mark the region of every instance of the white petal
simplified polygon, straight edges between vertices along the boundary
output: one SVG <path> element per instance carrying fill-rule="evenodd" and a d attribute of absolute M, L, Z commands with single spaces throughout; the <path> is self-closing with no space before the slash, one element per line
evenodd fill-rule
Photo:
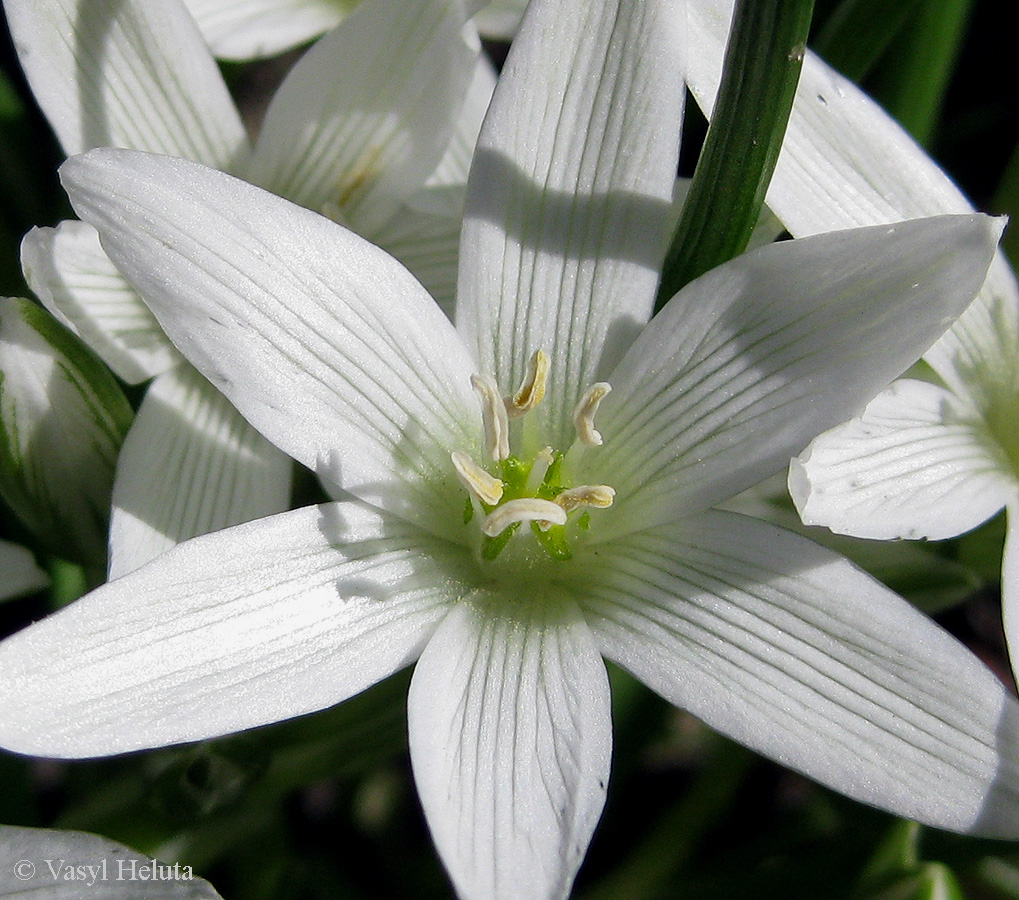
<path fill-rule="evenodd" d="M 292 461 L 256 432 L 226 399 L 190 366 L 184 365 L 157 378 L 149 388 L 120 452 L 114 486 L 111 523 L 109 579 L 119 578 L 188 538 L 283 511 L 289 504 Z"/>
<path fill-rule="evenodd" d="M 482 53 L 478 59 L 473 78 L 469 87 L 457 122 L 455 131 L 443 157 L 427 181 L 426 185 L 466 184 L 473 155 L 483 121 L 489 107 L 497 79 L 497 73 L 488 58 Z"/>
<path fill-rule="evenodd" d="M 99 836 L 82 832 L 18 827 L 0 825 L 0 856 L 7 864 L 0 868 L 0 899 L 9 900 L 30 896 L 36 900 L 81 900 L 84 896 L 97 900 L 136 900 L 141 894 L 148 900 L 221 900 L 220 896 L 207 881 L 192 877 L 191 867 L 184 862 L 174 865 L 144 856 L 123 845 Z M 139 889 L 138 881 L 145 881 L 144 889 Z"/>
<path fill-rule="evenodd" d="M 1007 528 L 1003 554 L 1001 581 L 1002 612 L 1004 630 L 1013 672 L 1019 671 L 1019 498 L 1014 492 L 1008 497 L 1007 518 Z"/>
<path fill-rule="evenodd" d="M 941 214 L 971 212 L 971 204 L 911 136 L 866 94 L 808 50 L 780 154 L 766 200 L 794 236 Z M 972 306 L 925 358 L 955 390 L 979 389 L 979 372 L 1004 366 L 1013 372 L 1014 348 L 1019 342 L 1019 289 L 1004 257 L 1000 253 L 985 285 Z M 706 0 L 690 5 L 691 38 L 689 53 L 688 84 L 703 109 L 711 109 L 720 79 L 724 44 L 732 14 L 733 0 Z"/>
<path fill-rule="evenodd" d="M 965 213 L 973 211 L 961 192 L 904 130 L 864 92 L 808 50 L 805 57 L 786 133 L 767 199 L 768 205 L 796 236 L 949 213 Z M 691 36 L 687 53 L 687 84 L 698 102 L 710 118 L 721 79 L 724 52 L 735 0 L 701 0 L 689 5 L 688 18 Z"/>
<path fill-rule="evenodd" d="M 917 610 L 840 557 L 792 533 L 731 513 L 708 512 L 678 524 L 631 536 L 606 548 L 591 576 L 588 617 L 606 655 L 627 668 L 669 700 L 734 739 L 852 797 L 930 825 L 992 836 L 1019 837 L 1019 707 L 996 677 L 966 649 Z"/>
<path fill-rule="evenodd" d="M 448 148 L 477 64 L 480 44 L 460 0 L 373 0 L 358 7 L 338 29 L 314 45 L 295 66 L 277 92 L 266 115 L 247 176 L 253 182 L 319 212 L 338 206 L 342 220 L 366 237 L 396 213 L 397 206 L 424 183 Z"/>
<path fill-rule="evenodd" d="M 381 250 L 326 219 L 222 173 L 181 160 L 128 152 L 99 150 L 66 163 L 61 172 L 81 215 L 96 225 L 112 258 L 136 285 L 167 332 L 194 365 L 219 388 L 254 426 L 284 451 L 357 496 L 439 529 L 461 530 L 463 498 L 448 456 L 456 448 L 472 454 L 481 447 L 480 414 L 468 380 L 475 367 L 447 318 L 406 270 Z"/>
<path fill-rule="evenodd" d="M 1019 357 L 1015 349 L 1019 344 L 1019 286 L 1013 271 L 1000 250 L 992 265 L 980 294 L 948 332 L 923 357 L 949 386 L 961 395 L 970 397 L 974 404 L 984 408 L 998 401 L 997 393 L 1003 389 L 1011 398 L 1015 396 L 1019 382 Z"/>
<path fill-rule="evenodd" d="M 681 73 L 675 50 L 681 17 L 670 2 L 626 0 L 592 3 L 587 0 L 535 0 L 502 72 L 476 151 L 469 182 L 458 289 L 457 321 L 486 372 L 508 393 L 521 382 L 531 355 L 540 348 L 550 355 L 552 391 L 535 414 L 546 422 L 545 441 L 562 446 L 573 407 L 582 392 L 607 372 L 651 312 L 670 216 L 682 113 Z"/>
<path fill-rule="evenodd" d="M 805 524 L 825 525 L 838 533 L 878 539 L 903 538 L 950 538 L 969 531 L 1003 508 L 1006 494 L 1015 488 L 1015 478 L 1008 476 L 1000 448 L 996 448 L 978 415 L 942 387 L 913 380 L 898 380 L 869 404 L 862 416 L 819 436 L 790 467 L 789 490 Z"/>
<path fill-rule="evenodd" d="M 351 502 L 302 509 L 238 526 L 183 543 L 146 566 L 103 587 L 0 644 L 1 745 L 16 752 L 55 757 L 90 757 L 207 738 L 320 710 L 349 697 L 415 660 L 455 590 L 460 553 L 416 528 Z"/>
<path fill-rule="evenodd" d="M 0 539 L 0 601 L 45 588 L 48 583 L 47 575 L 38 567 L 31 552 L 27 548 Z"/>
<path fill-rule="evenodd" d="M 184 0 L 214 55 L 220 59 L 246 60 L 275 55 L 309 41 L 339 24 L 356 4 L 357 0 L 244 0 Z"/>
<path fill-rule="evenodd" d="M 464 191 L 464 185 L 444 185 L 424 188 L 412 197 L 396 216 L 374 235 L 374 242 L 401 261 L 417 278 L 448 317 L 452 319 L 455 298 Z"/>
<path fill-rule="evenodd" d="M 945 213 L 967 213 L 973 208 L 956 186 L 904 130 L 871 99 L 808 51 L 789 126 L 767 200 L 794 236 Z M 1019 343 L 1019 290 L 1010 268 L 1000 252 L 977 299 L 950 330 L 924 357 L 952 388 L 963 391 L 979 380 L 973 370 L 1002 368 L 1003 360 L 1015 360 L 1014 348 Z M 1015 363 L 1004 363 L 1013 372 Z"/>
<path fill-rule="evenodd" d="M 247 151 L 247 141 L 241 121 L 213 59 L 186 8 L 173 0 L 119 0 L 115 3 L 101 3 L 94 0 L 7 0 L 5 7 L 18 54 L 36 98 L 69 156 L 97 146 L 116 146 L 182 156 L 222 168 L 236 163 Z"/>
<path fill-rule="evenodd" d="M 712 506 L 780 470 L 812 437 L 860 412 L 865 403 L 910 365 L 972 298 L 981 283 L 997 240 L 997 225 L 984 216 L 929 219 L 782 242 L 746 254 L 710 272 L 681 291 L 650 324 L 609 380 L 615 390 L 602 403 L 597 420 L 605 445 L 584 454 L 594 469 L 583 476 L 616 487 L 615 528 L 641 527 L 685 511 Z"/>
<path fill-rule="evenodd" d="M 509 41 L 514 38 L 518 29 L 528 0 L 494 0 L 484 7 L 475 17 L 475 22 L 479 30 L 486 38 L 502 41 Z"/>
<path fill-rule="evenodd" d="M 409 703 L 410 748 L 416 784 L 436 844 L 459 895 L 466 900 L 548 900 L 566 897 L 603 807 L 611 753 L 609 690 L 605 669 L 588 628 L 573 604 L 554 597 L 510 598 L 509 605 L 495 606 L 504 597 L 461 602 L 449 614 L 427 646 L 413 674 Z"/>
<path fill-rule="evenodd" d="M 46 308 L 87 343 L 119 377 L 130 384 L 144 381 L 180 363 L 181 357 L 163 333 L 151 312 L 112 263 L 101 246 L 95 229 L 83 222 L 68 219 L 54 228 L 34 228 L 24 237 L 21 248 L 22 265 L 27 283 Z"/>

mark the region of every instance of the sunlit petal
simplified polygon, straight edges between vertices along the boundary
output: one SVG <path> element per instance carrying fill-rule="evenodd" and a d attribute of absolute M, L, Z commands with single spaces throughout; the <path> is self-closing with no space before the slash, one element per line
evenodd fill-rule
<path fill-rule="evenodd" d="M 793 464 L 790 473 L 790 492 L 805 523 L 824 525 L 837 532 L 871 538 L 949 538 L 970 530 L 998 512 L 1018 486 L 1004 474 L 1000 449 L 995 446 L 978 415 L 941 386 L 905 379 L 897 381 L 869 404 L 862 416 L 819 436 Z"/>
<path fill-rule="evenodd" d="M 450 451 L 479 449 L 482 429 L 469 377 L 476 368 L 447 318 L 415 279 L 390 256 L 335 223 L 243 182 L 189 162 L 151 155 L 101 150 L 67 162 L 61 171 L 80 214 L 99 228 L 112 258 L 137 286 L 166 331 L 194 365 L 235 404 L 245 417 L 281 449 L 357 496 L 439 530 L 459 524 L 463 506 L 449 458 Z"/>
<path fill-rule="evenodd" d="M 416 783 L 434 839 L 458 892 L 464 897 L 533 900 L 566 897 L 604 803 L 611 748 L 609 693 L 605 669 L 589 630 L 573 604 L 554 597 L 520 597 L 513 603 L 462 602 L 449 614 L 427 646 L 415 670 L 409 700 L 410 745 Z"/>
<path fill-rule="evenodd" d="M 430 175 L 448 148 L 477 65 L 480 44 L 472 26 L 466 24 L 467 12 L 460 0 L 374 0 L 359 6 L 339 28 L 315 44 L 297 64 L 276 93 L 266 115 L 247 177 L 253 182 L 318 212 L 337 209 L 341 219 L 362 234 L 371 236 Z"/>
<path fill-rule="evenodd" d="M 0 743 L 14 751 L 52 757 L 103 755 L 212 737 L 322 709 L 353 695 L 414 660 L 455 592 L 458 552 L 412 526 L 352 503 L 308 508 L 252 522 L 183 543 L 146 566 L 102 588 L 0 644 L 0 695 L 4 712 L 0 727 Z"/>
<path fill-rule="evenodd" d="M 214 55 L 220 59 L 247 60 L 275 55 L 309 41 L 339 24 L 357 4 L 358 0 L 232 0 L 184 0 Z"/>
<path fill-rule="evenodd" d="M 22 264 L 26 281 L 46 308 L 82 338 L 118 376 L 129 383 L 144 381 L 180 363 L 182 358 L 163 333 L 151 312 L 113 264 L 101 246 L 95 229 L 83 222 L 69 219 L 54 228 L 34 228 L 24 238 L 22 244 Z"/>
<path fill-rule="evenodd" d="M 911 136 L 865 93 L 808 50 L 805 58 L 783 144 L 766 200 L 794 236 L 942 214 L 971 212 L 973 206 Z M 1016 382 L 1013 360 L 1019 340 L 1019 290 L 1004 257 L 999 255 L 977 300 L 925 357 L 952 388 L 964 393 L 982 390 L 977 373 L 988 373 L 995 382 Z M 723 48 L 732 14 L 733 0 L 701 0 L 688 6 L 692 34 L 688 55 L 687 83 L 703 108 L 710 111 L 720 82 Z"/>
<path fill-rule="evenodd" d="M 991 219 L 970 216 L 932 219 L 783 242 L 748 253 L 700 278 L 681 291 L 651 323 L 610 378 L 614 391 L 603 401 L 598 423 L 605 445 L 589 452 L 594 478 L 617 488 L 612 530 L 642 527 L 686 511 L 714 505 L 782 469 L 814 436 L 859 412 L 867 401 L 912 363 L 966 306 L 980 286 L 997 241 L 997 228 Z"/>
<path fill-rule="evenodd" d="M 590 573 L 590 598 L 584 608 L 604 652 L 679 707 L 687 709 L 721 732 L 848 795 L 907 817 L 948 829 L 1015 838 L 1019 833 L 1019 707 L 996 677 L 965 648 L 904 601 L 836 555 L 796 535 L 755 520 L 729 513 L 712 512 L 615 542 Z"/>
<path fill-rule="evenodd" d="M 114 146 L 184 156 L 222 169 L 239 163 L 247 151 L 247 139 L 239 115 L 198 29 L 182 4 L 144 0 L 119 0 L 115 3 L 92 0 L 7 0 L 4 7 L 19 56 L 36 98 L 69 156 L 97 146 Z"/>
<path fill-rule="evenodd" d="M 562 444 L 569 413 L 583 390 L 606 373 L 650 314 L 664 248 L 675 179 L 683 95 L 676 49 L 682 19 L 673 3 L 571 0 L 534 6 L 510 54 L 479 140 L 469 181 L 456 317 L 484 370 L 507 392 L 520 383 L 532 352 L 543 348 L 551 358 L 551 377 L 558 386 L 537 414 L 546 423 L 549 443 Z"/>
<path fill-rule="evenodd" d="M 478 59 L 473 78 L 467 92 L 456 127 L 445 154 L 425 184 L 431 185 L 457 184 L 465 185 L 483 120 L 487 112 L 496 83 L 497 73 L 488 58 L 483 53 Z"/>
<path fill-rule="evenodd" d="M 157 378 L 148 390 L 118 457 L 111 521 L 109 578 L 113 579 L 132 571 L 185 539 L 283 511 L 289 504 L 292 460 L 255 431 L 226 399 L 190 366 L 184 365 Z"/>

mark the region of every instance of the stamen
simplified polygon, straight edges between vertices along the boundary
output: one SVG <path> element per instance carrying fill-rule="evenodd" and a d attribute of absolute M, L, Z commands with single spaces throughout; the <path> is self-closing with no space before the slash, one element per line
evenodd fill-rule
<path fill-rule="evenodd" d="M 456 472 L 463 486 L 473 495 L 489 506 L 495 506 L 503 496 L 504 483 L 477 465 L 469 455 L 461 451 L 453 451 L 451 456 Z"/>
<path fill-rule="evenodd" d="M 549 360 L 546 354 L 541 350 L 537 350 L 533 355 L 529 364 L 528 371 L 519 388 L 512 398 L 507 398 L 506 405 L 508 417 L 515 420 L 540 404 L 545 394 L 549 368 Z"/>
<path fill-rule="evenodd" d="M 485 435 L 486 449 L 494 461 L 501 461 L 509 457 L 509 424 L 505 405 L 492 379 L 486 376 L 471 375 L 471 383 L 481 400 L 483 424 Z"/>
<path fill-rule="evenodd" d="M 582 443 L 590 447 L 599 446 L 603 443 L 601 434 L 594 427 L 594 416 L 601 401 L 611 390 L 611 386 L 605 382 L 600 382 L 593 385 L 586 391 L 577 404 L 574 410 L 574 423 L 578 436 Z"/>
<path fill-rule="evenodd" d="M 568 513 L 580 507 L 607 508 L 613 504 L 615 491 L 612 487 L 605 485 L 581 485 L 561 492 L 555 499 L 555 503 L 559 505 Z"/>
<path fill-rule="evenodd" d="M 565 510 L 555 503 L 537 498 L 522 498 L 507 501 L 488 514 L 482 524 L 482 532 L 489 537 L 496 537 L 513 524 L 520 522 L 538 522 L 540 526 L 545 523 L 560 525 L 564 525 L 567 519 Z"/>
<path fill-rule="evenodd" d="M 553 500 L 568 514 L 581 507 L 608 508 L 613 504 L 615 491 L 612 487 L 605 485 L 583 485 L 561 491 Z M 538 527 L 543 531 L 548 531 L 550 523 L 539 523 Z"/>

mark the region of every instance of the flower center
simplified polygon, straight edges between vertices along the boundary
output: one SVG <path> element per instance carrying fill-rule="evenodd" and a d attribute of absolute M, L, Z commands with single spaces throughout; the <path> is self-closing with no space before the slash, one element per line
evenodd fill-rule
<path fill-rule="evenodd" d="M 589 526 L 589 510 L 611 507 L 616 491 L 607 485 L 571 484 L 564 470 L 566 455 L 546 445 L 530 459 L 511 454 L 510 440 L 511 424 L 539 406 L 545 394 L 549 368 L 548 357 L 541 349 L 533 354 L 524 379 L 516 393 L 503 397 L 492 379 L 476 374 L 470 381 L 480 399 L 485 441 L 485 462 L 481 465 L 465 452 L 455 451 L 450 455 L 456 474 L 468 494 L 464 517 L 465 525 L 476 519 L 480 522 L 480 558 L 494 561 L 525 523 L 544 552 L 553 559 L 564 560 L 572 558 L 568 537 L 569 525 L 585 531 Z M 573 412 L 578 441 L 589 447 L 600 446 L 603 439 L 594 426 L 594 417 L 601 400 L 612 388 L 602 381 L 587 389 Z"/>

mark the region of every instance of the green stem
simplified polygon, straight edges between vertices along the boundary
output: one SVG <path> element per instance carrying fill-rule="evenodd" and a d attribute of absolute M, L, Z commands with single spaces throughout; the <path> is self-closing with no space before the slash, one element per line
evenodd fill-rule
<path fill-rule="evenodd" d="M 677 230 L 667 253 L 659 295 L 659 306 L 694 278 L 744 251 L 759 216 L 781 145 L 795 94 L 813 7 L 813 0 L 738 0 L 714 113 Z"/>

